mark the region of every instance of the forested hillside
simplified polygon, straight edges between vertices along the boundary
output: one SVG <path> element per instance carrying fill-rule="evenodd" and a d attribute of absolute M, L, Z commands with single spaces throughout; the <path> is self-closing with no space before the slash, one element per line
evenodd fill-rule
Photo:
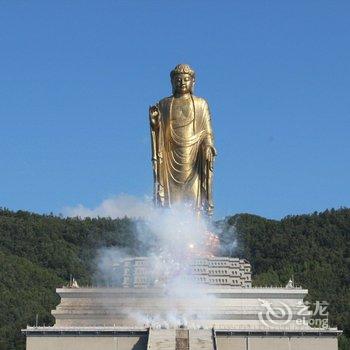
<path fill-rule="evenodd" d="M 296 284 L 309 290 L 308 300 L 312 302 L 319 301 L 325 301 L 329 303 L 328 311 L 331 326 L 337 325 L 348 337 L 350 332 L 350 209 L 333 210 L 308 215 L 289 216 L 279 221 L 271 220 L 248 214 L 240 214 L 228 218 L 226 224 L 228 229 L 223 231 L 222 241 L 228 243 L 237 238 L 237 250 L 235 254 L 246 258 L 252 264 L 253 276 L 253 286 L 284 286 L 293 275 Z M 350 341 L 342 337 L 343 349 L 350 350 Z M 232 225 L 237 229 L 234 231 L 229 229 Z"/>
<path fill-rule="evenodd" d="M 24 349 L 24 339 L 19 330 L 35 323 L 36 313 L 39 317 L 39 323 L 48 325 L 54 322 L 49 312 L 59 303 L 54 288 L 67 283 L 71 274 L 83 285 L 92 283 L 92 278 L 95 268 L 95 253 L 98 248 L 109 246 L 127 247 L 136 254 L 138 246 L 135 233 L 135 223 L 127 218 L 114 220 L 106 218 L 92 219 L 62 218 L 51 215 L 39 215 L 21 211 L 17 212 L 1 209 L 0 217 L 0 350 Z M 350 325 L 350 209 L 340 209 L 305 215 L 287 217 L 278 221 L 247 214 L 235 215 L 220 223 L 222 242 L 230 247 L 236 241 L 236 248 L 230 250 L 230 254 L 246 258 L 251 262 L 253 271 L 253 281 L 255 285 L 284 285 L 293 274 L 296 283 L 308 288 L 310 300 L 329 301 L 330 320 L 349 335 Z M 349 349 L 349 343 L 343 338 L 343 349 Z"/>

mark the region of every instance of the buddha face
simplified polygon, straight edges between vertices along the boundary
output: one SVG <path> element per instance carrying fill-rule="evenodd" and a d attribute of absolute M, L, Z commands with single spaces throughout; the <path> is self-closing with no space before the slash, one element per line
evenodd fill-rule
<path fill-rule="evenodd" d="M 193 89 L 194 82 L 194 78 L 189 74 L 185 73 L 180 73 L 182 74 L 177 74 L 173 76 L 172 81 L 173 93 L 176 94 L 181 95 L 189 93 L 192 93 Z"/>

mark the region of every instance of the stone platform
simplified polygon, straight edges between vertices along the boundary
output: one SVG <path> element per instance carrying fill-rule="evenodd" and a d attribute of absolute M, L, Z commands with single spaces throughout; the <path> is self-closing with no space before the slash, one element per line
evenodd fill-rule
<path fill-rule="evenodd" d="M 341 332 L 336 329 L 312 328 L 307 325 L 310 314 L 303 302 L 308 290 L 298 288 L 253 288 L 207 287 L 203 293 L 194 295 L 191 290 L 186 290 L 183 295 L 174 295 L 159 288 L 58 288 L 57 292 L 61 298 L 61 302 L 52 313 L 57 321 L 53 327 L 28 327 L 23 331 L 27 338 L 27 350 L 184 350 L 337 350 L 337 337 Z M 286 313 L 276 318 L 271 317 L 278 307 L 285 309 Z M 299 322 L 302 318 L 307 322 Z"/>
<path fill-rule="evenodd" d="M 288 313 L 285 317 L 273 323 L 273 327 L 300 329 L 309 328 L 297 321 L 302 316 L 298 315 L 304 305 L 303 318 L 307 321 L 311 315 L 302 301 L 307 294 L 307 290 L 298 288 L 243 288 L 207 287 L 198 294 L 191 295 L 191 291 L 184 291 L 183 295 L 169 295 L 159 288 L 58 288 L 57 292 L 61 298 L 61 302 L 52 313 L 56 320 L 55 326 L 60 327 L 113 326 L 142 326 L 157 325 L 167 327 L 171 326 L 171 322 L 197 327 L 241 328 L 262 329 L 266 325 L 260 320 L 268 317 L 268 305 L 285 308 Z M 287 317 L 291 318 L 287 323 Z"/>

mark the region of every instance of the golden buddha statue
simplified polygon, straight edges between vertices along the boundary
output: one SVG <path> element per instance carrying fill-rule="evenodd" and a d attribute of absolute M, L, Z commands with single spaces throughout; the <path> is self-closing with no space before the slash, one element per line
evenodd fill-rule
<path fill-rule="evenodd" d="M 152 148 L 152 158 L 154 178 L 154 201 L 157 206 L 164 207 L 170 207 L 177 203 L 181 203 L 192 208 L 199 213 L 203 212 L 211 216 L 213 209 L 212 188 L 213 164 L 216 151 L 214 147 L 210 113 L 208 105 L 205 99 L 193 95 L 193 89 L 195 81 L 195 73 L 187 64 L 179 64 L 170 72 L 173 94 L 159 101 L 156 105 L 149 108 Z"/>

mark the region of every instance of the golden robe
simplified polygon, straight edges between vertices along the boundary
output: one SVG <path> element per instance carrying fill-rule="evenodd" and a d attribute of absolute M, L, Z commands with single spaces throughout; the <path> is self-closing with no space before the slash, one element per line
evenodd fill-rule
<path fill-rule="evenodd" d="M 159 122 L 155 125 L 151 125 L 154 178 L 154 200 L 157 206 L 170 207 L 176 203 L 181 203 L 199 211 L 205 211 L 210 215 L 213 209 L 212 192 L 212 166 L 206 158 L 206 150 L 209 145 L 214 151 L 210 112 L 207 102 L 202 98 L 190 95 L 179 97 L 168 97 L 161 100 L 157 105 L 160 115 Z"/>

